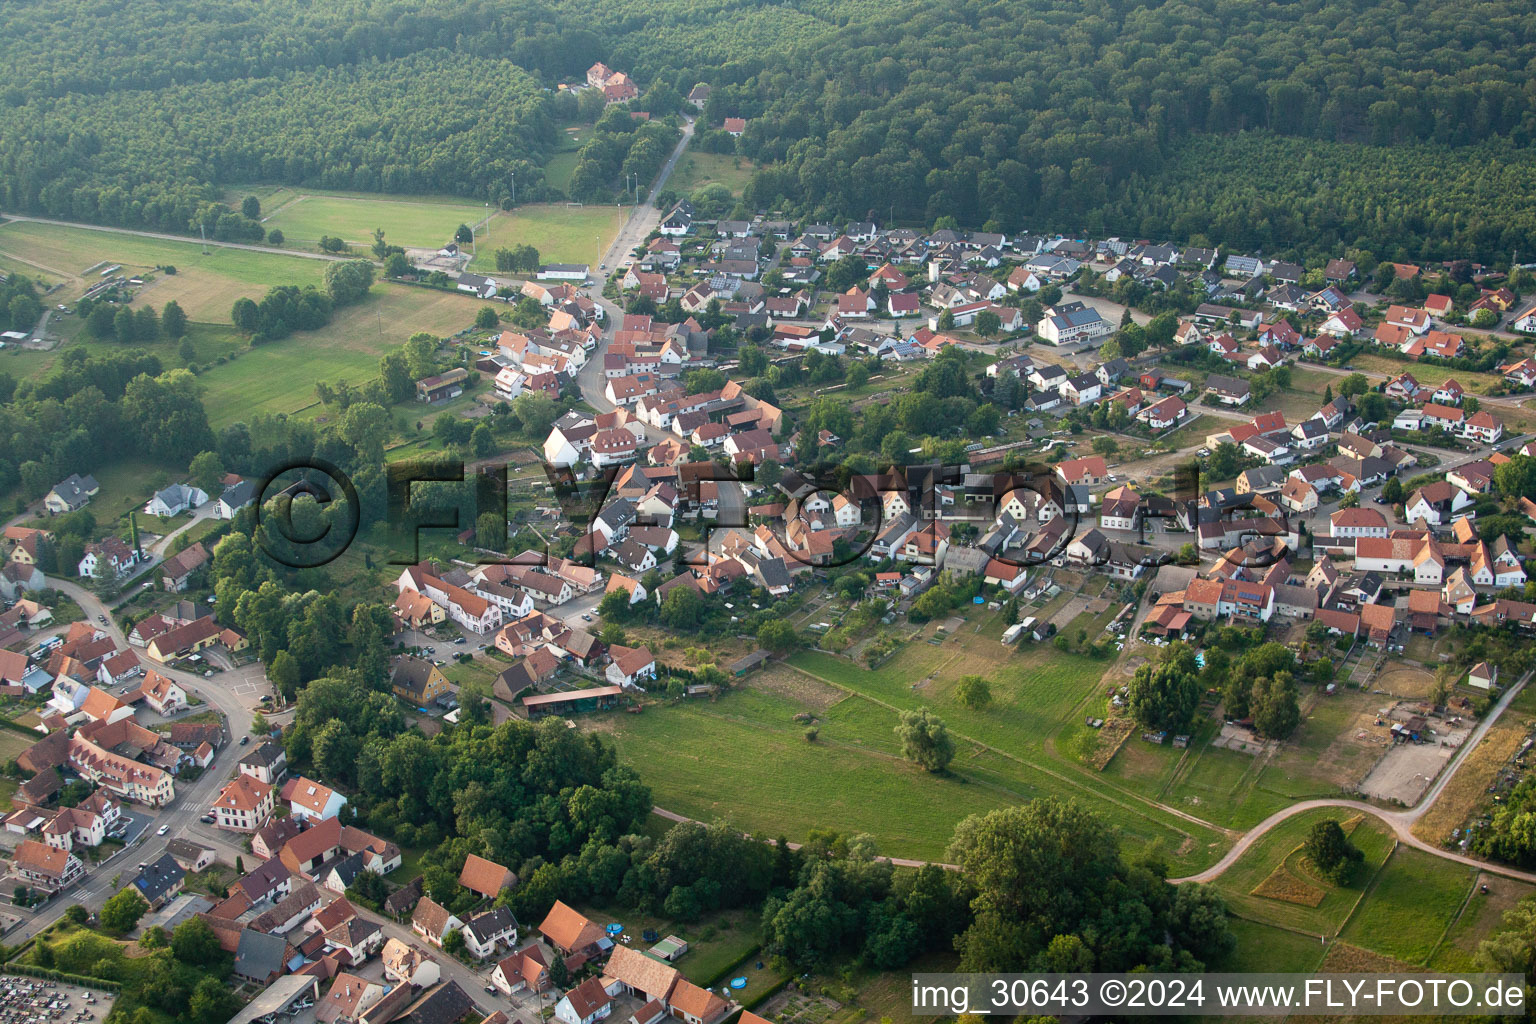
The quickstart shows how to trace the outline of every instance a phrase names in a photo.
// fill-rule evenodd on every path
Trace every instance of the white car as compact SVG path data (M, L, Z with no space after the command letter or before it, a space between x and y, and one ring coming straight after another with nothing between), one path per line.
M169 825L162 825L157 831L157 835L162 837L168 834L169 830Z

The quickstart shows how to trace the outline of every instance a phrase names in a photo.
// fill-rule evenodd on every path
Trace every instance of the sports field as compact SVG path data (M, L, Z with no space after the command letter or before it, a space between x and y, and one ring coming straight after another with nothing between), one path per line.
M451 241L459 224L476 225L489 214L500 217L499 209L458 199L409 196L315 193L283 189L263 199L263 227L283 231L285 245L313 246L323 234L338 237L356 246L371 246L374 230L381 227L392 244L413 247L438 247Z
M536 247L544 263L577 263L589 265L594 271L630 212L630 208L600 205L568 206L561 204L521 206L510 212L500 214L491 222L489 234L480 240L479 253L470 265L473 270L484 273L495 273L495 256L495 249L525 244Z

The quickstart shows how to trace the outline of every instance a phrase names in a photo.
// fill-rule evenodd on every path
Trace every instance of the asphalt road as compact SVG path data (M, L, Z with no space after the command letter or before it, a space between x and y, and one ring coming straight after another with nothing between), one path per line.
M660 221L661 211L654 205L655 197L663 188L692 137L695 123L689 120L684 127L682 137L659 174L645 202L634 209L610 249L604 262L612 270L637 246L644 244L647 237ZM593 292L593 299L605 310L606 328L604 335L577 376L578 386L586 403L600 412L612 411L615 407L605 394L606 380L603 370L603 358L622 319L623 308L601 295L600 288ZM721 523L744 522L745 496L740 486L732 481L719 485ZM647 439L652 445L675 435L642 424ZM728 520L728 514L740 517Z
M56 898L19 927L14 934L26 938L57 920L68 906L78 901L96 908L132 878L139 862L153 861L165 852L169 838L186 837L212 846L210 840L219 839L229 849L226 839L196 821L213 802L243 751L239 741L250 734L251 718L262 693L268 693L259 665L206 678L163 666L154 668L226 716L230 737L196 783L177 782L175 800L167 807L156 810L134 807L135 812L147 814L152 819L140 842L128 846L105 862L89 870L85 878ZM128 647L125 635L104 603L92 592L68 580L55 578L52 585L78 603L89 621L108 632L123 649ZM155 834L162 825L170 827L166 837ZM112 885L113 877L121 874L117 888ZM102 627L99 616L107 616L108 624Z

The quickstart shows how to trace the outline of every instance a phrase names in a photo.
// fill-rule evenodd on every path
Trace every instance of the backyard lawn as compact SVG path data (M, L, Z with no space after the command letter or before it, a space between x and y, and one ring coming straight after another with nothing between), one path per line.
M641 937L647 929L656 931L662 939L673 934L685 940L690 948L673 964L686 978L701 986L718 986L727 971L759 947L761 912L753 908L728 910L708 915L695 922L678 922L628 909L618 911L578 904L576 909L602 928L612 923L621 923L631 940L630 947L645 952L655 943L646 943Z

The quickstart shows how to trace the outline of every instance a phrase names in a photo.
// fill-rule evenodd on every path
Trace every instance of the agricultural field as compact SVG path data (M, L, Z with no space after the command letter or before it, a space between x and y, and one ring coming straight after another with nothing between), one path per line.
M629 207L605 206L568 206L561 204L519 206L493 219L488 234L480 239L479 252L469 265L472 270L482 273L495 273L495 249L522 244L533 245L545 263L585 263L595 271L629 213Z
M690 149L681 156L668 181L668 187L680 195L686 195L706 185L715 184L725 185L734 195L739 195L750 181L756 168L750 160L733 154L713 154L696 151Z
M374 230L382 227L389 243L408 247L437 248L453 240L454 233L460 224L476 225L490 215L498 218L504 216L496 207L448 197L435 197L297 192L284 189L262 199L264 228L282 230L285 246L313 247L322 235L338 237L357 247L371 246Z
M181 302L191 319L227 323L233 300L243 295L261 296L269 286L281 284L320 284L326 261L289 255L277 250L268 252L209 245L206 256L198 242L145 237L112 230L97 230L27 222L0 223L0 256L19 256L46 267L59 277L71 279L72 285L59 294L60 302L79 296L97 275L81 276L87 268L104 261L121 264L127 273L146 272L164 264L177 267L178 275L164 275L141 293L158 307L173 297ZM169 280L186 274L189 284Z
M200 376L211 424L217 429L260 412L295 414L316 404L314 386L317 381L333 382L343 378L356 385L377 377L379 357L403 344L412 334L423 331L444 337L470 325L481 302L464 294L390 283L375 284L368 300L338 311L331 323L324 328L249 348L222 365L211 367Z
M1300 849L1312 824L1330 818L1346 824L1351 813L1335 808L1320 808L1288 818L1258 840L1212 884L1220 891L1235 917L1315 936L1335 937L1346 924L1395 844L1388 827L1371 815L1364 816L1353 826L1349 837L1365 856L1348 882L1338 886L1314 876Z
M1448 862L1412 847L1398 846L1374 882L1357 912L1339 937L1348 942L1417 965L1426 962L1470 894L1475 870Z

